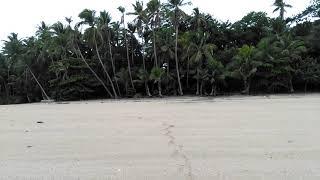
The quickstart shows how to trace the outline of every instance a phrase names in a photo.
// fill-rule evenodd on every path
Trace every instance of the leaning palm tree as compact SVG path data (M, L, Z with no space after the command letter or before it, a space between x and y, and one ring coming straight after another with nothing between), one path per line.
M174 27L175 29L175 56L176 70L178 82L179 88L179 94L183 96L183 92L181 83L179 67L178 56L178 44L179 26L179 21L182 15L186 14L180 9L182 6L189 5L192 3L190 2L186 2L183 0L168 0L168 2L166 5L167 7L173 11L173 19L172 17Z
M43 87L39 81L36 77L32 70L31 70L30 66L26 65L26 69L29 71L36 82L44 95L46 101L47 99L48 101L52 99L47 95L47 94Z
M272 4L276 7L273 12L275 12L279 11L279 18L282 20L284 20L284 13L286 12L285 8L289 8L293 7L289 4L287 4L283 1L285 0L275 0L274 4Z
M109 25L110 25L111 19L112 19L110 14L109 13L105 11L101 11L99 16L98 18L97 27L98 25L98 30L102 33L106 33L106 35L108 50L107 50L109 53L111 65L112 67L113 75L119 96L121 96L121 94L118 82L116 77L116 73L115 62L114 62L112 46L111 41L111 29Z
M100 33L96 27L97 23L97 21L95 15L95 11L87 9L84 9L79 15L79 17L82 21L78 24L81 25L83 24L91 26L89 28L85 30L85 36L90 44L92 44L92 46L94 46L99 62L103 69L103 70L107 77L109 82L110 82L115 99L118 96L116 91L112 80L103 62L102 61L98 47L97 38L97 34L101 36L98 37L102 38Z
M133 81L131 69L130 59L129 54L129 50L127 38L127 31L125 25L125 11L126 11L124 7L120 6L119 8L118 6L118 9L122 15L121 19L121 23L123 26L124 42L125 40L126 52L127 58L128 72L129 76L131 85L134 90L135 88Z
M76 55L76 57L82 60L86 66L95 77L97 81L101 84L110 97L114 97L112 93L111 93L109 89L104 82L98 75L94 70L89 64L87 60L83 55L79 46L80 42L81 44L80 38L81 40L81 34L79 31L77 25L74 30L70 27L68 28L67 35L67 40L68 42L66 46L72 50L71 52Z

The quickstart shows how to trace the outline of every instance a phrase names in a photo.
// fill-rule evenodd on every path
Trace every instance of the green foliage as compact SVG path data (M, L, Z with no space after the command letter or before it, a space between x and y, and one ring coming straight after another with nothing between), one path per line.
M152 68L150 76L150 79L156 81L154 82L158 82L162 80L160 79L164 76L165 72L162 68L161 68L156 67Z
M57 100L74 100L94 98L127 97L133 97L137 94L148 95L176 95L180 94L213 95L238 92L247 94L261 92L292 92L296 90L310 90L315 91L320 89L320 21L314 18L319 17L319 1L315 0L302 12L296 16L285 19L285 10L292 7L283 0L274 0L275 12L279 12L279 17L275 18L268 17L265 12L251 12L235 23L222 22L196 8L189 15L184 12L182 8L192 3L185 0L169 0L163 3L158 0L149 0L145 7L143 1L137 1L133 5L133 11L126 13L125 7L118 7L121 18L113 20L108 12L85 9L78 14L80 21L73 27L71 18L66 18L66 22L56 22L51 25L41 22L37 28L34 36L22 39L15 33L11 33L4 42L0 54L0 103L16 103L40 101L45 98L45 93ZM133 22L124 22L126 15L132 16Z
M284 18L284 13L286 12L285 8L291 8L293 7L289 4L287 4L283 1L285 0L275 0L274 4L273 4L276 8L275 7L274 12L279 11L279 17L282 21Z

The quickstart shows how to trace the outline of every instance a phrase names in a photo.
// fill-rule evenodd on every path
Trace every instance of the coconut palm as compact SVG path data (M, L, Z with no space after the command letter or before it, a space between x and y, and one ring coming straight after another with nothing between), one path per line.
M289 90L289 92L293 93L294 91L293 83L293 79L297 72L297 70L303 61L302 54L306 52L307 51L304 42L300 40L294 40L290 34L286 34L286 35L281 36L273 45L276 54L275 61L273 61L274 65L273 73L272 73L277 79L281 78L285 82L280 82L278 83L283 83L283 86L287 87Z
M234 57L234 61L228 66L233 69L233 73L232 73L234 77L240 77L243 82L243 89L242 93L245 94L249 94L250 92L252 78L254 77L257 71L259 66L261 66L262 63L260 61L256 61L254 58L255 48L254 46L243 45L242 47L238 49L238 54Z
M152 31L153 45L154 61L155 67L159 67L158 60L157 47L156 31L155 29L159 27L160 19L160 12L161 4L159 0L150 0L147 5L148 19L149 20Z
M118 96L116 91L112 80L103 62L102 61L99 50L97 41L97 37L100 37L100 41L104 41L101 35L101 32L96 27L97 23L97 19L95 16L95 11L87 9L84 9L79 15L79 17L82 21L77 25L87 25L90 27L85 30L85 35L84 35L87 40L94 48L96 52L99 62L111 85L113 93L115 98L119 97Z
M199 33L201 32L197 33L197 34L199 41L199 43L191 43L190 48L190 50L193 54L190 59L190 60L196 67L196 75L195 75L197 82L197 88L196 95L202 95L202 79L207 73L204 68L204 65L210 61L214 61L213 53L214 51L217 47L213 44L207 43L209 36L207 33ZM204 75L200 75L203 74L204 72Z
M180 8L184 6L189 5L192 3L190 2L185 2L185 0L168 0L167 7L173 11L173 15L172 19L175 30L175 57L176 69L177 77L179 88L179 94L182 95L183 95L182 85L181 82L179 66L178 53L178 44L179 26L179 21L181 17L185 14Z
M191 17L190 22L192 26L195 31L200 31L201 29L202 28L206 26L207 25L207 21L205 15L201 13L200 12L198 8L194 8L193 11L193 13Z
M67 46L70 50L69 51L79 59L81 59L86 66L95 77L97 81L101 84L110 97L114 97L113 95L107 86L104 82L98 75L95 71L89 64L87 60L84 56L79 46L83 43L81 40L81 34L79 30L77 29L79 25L78 25L74 28L76 29L71 29L71 26L70 29L68 31L68 42Z
M134 11L132 12L127 13L127 15L131 15L136 17L134 19L133 21L135 24L137 28L139 34L141 34L143 30L143 27L146 22L148 17L147 18L146 10L144 8L143 1L139 1L137 0L135 4L132 4Z
M275 12L279 11L279 18L282 20L284 20L284 13L286 12L286 8L291 8L293 7L289 4L287 4L283 1L285 0L275 0L274 4L272 4L276 7L273 12Z
M150 79L154 80L154 82L158 84L158 91L159 91L158 93L161 98L162 96L161 80L162 79L165 73L165 70L162 68L155 67L151 70Z
M102 37L105 33L107 37L105 38L107 42L108 50L111 64L112 68L113 75L117 89L119 95L121 96L120 88L119 87L118 82L115 77L116 77L116 71L115 62L114 62L112 46L111 41L111 36L112 32L110 25L112 19L110 14L109 13L105 11L101 11L99 16L97 20L97 27Z
M122 14L121 19L121 23L123 26L124 41L125 43L126 48L127 62L127 66L129 67L127 67L130 80L131 85L134 90L135 88L133 81L131 69L130 59L128 43L127 34L127 32L125 24L125 11L126 11L124 7L120 6L121 7L118 7L119 12Z
M214 96L220 93L229 93L238 90L246 95L254 91L271 92L282 92L287 91L292 92L296 89L319 90L320 48L319 41L320 21L313 17L319 17L319 0L315 0L302 12L296 16L285 18L286 9L292 7L283 0L274 0L275 12L280 14L278 18L271 18L264 12L250 12L239 21L234 23L219 21L212 16L201 12L195 7L190 15L182 11L183 7L189 4L188 0L168 0L164 2L160 0L137 0L132 6L133 10L128 13L122 6L118 8L121 14L121 20L113 22L108 12L102 10L99 14L92 10L86 9L79 13L80 20L74 23L71 18L67 18L62 23L58 21L50 25L45 22L40 23L33 36L20 39L17 34L12 34L3 42L3 46L0 50L0 93L2 98L0 103L25 102L32 102L52 98L59 100L71 100L86 99L90 97L102 97L105 92L106 97L136 97L140 94L153 95L182 95L190 92L199 95L210 95ZM132 15L132 21L126 23L124 15ZM289 27L288 22L294 22Z
M136 33L137 27L134 23L129 23L127 24L128 30L128 31L130 34L130 42L131 54L131 58L132 66L134 66L135 65L134 60L134 53L136 46L137 48L136 44L138 44L134 41L136 41L135 35L134 34Z
M147 13L143 6L143 2L137 1L136 2L136 3L132 5L134 9L134 12L131 12L127 14L130 15L135 16L134 20L133 20L137 29L139 37L141 38L142 48L142 56L143 68L143 72L140 71L140 77L144 77L143 78L139 78L144 80L144 84L146 93L150 98L151 94L148 85L148 79L146 74L148 74L146 68L145 56L145 52L146 40L145 35L148 28L148 20Z

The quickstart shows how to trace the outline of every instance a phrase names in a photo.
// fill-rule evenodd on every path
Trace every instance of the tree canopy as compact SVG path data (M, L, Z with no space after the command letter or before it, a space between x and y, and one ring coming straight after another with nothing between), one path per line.
M72 18L66 18L65 22L57 22L50 25L42 21L32 37L22 38L16 33L9 34L0 53L0 104L35 102L45 99L66 100L78 100L94 98L118 98L129 97L185 95L214 96L221 94L241 93L245 94L266 93L291 93L297 91L316 91L320 89L320 4L319 0L314 0L303 12L291 17L285 17L286 9L293 7L283 0L274 0L274 11L279 16L275 18L270 17L264 12L250 12L240 20L233 23L220 21L194 7L192 14L187 14L182 10L184 6L192 6L191 2L184 0L172 0L162 3L158 0L151 0L145 4L138 0L132 6L133 11L128 13L124 7L118 7L121 19L111 19L112 15L105 11L98 12L90 9L85 9L77 15L81 22L73 22ZM133 17L133 22L126 22L127 16Z

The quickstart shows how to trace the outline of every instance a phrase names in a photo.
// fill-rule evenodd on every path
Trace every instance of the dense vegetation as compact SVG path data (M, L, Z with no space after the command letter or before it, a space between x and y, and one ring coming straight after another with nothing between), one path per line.
M42 22L34 36L21 40L15 32L9 35L0 54L0 104L12 103L33 102L45 99L68 100L75 100L93 98L110 98L193 94L213 96L224 94L240 92L245 94L254 93L270 93L302 91L316 91L320 89L320 21L320 0L314 0L306 10L293 17L285 18L285 9L292 7L281 0L274 1L275 11L279 13L278 18L269 18L265 12L251 12L239 21L234 23L218 21L210 15L200 12L196 7L190 16L182 11L181 7L191 5L184 0L169 0L165 3L161 3L157 0L150 0L145 6L139 1L133 4L134 12L128 12L122 7L117 8L122 16L119 20L112 21L110 13L103 11L98 13L93 10L85 9L79 15L80 21L74 26L71 18L66 18L66 23L58 22L50 26ZM128 15L134 17L133 22L126 23L125 19Z

